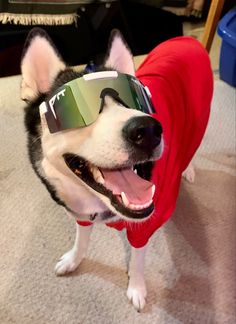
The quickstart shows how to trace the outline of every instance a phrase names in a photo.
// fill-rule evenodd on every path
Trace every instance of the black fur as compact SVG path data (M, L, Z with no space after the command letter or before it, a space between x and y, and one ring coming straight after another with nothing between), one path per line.
M55 188L44 178L39 169L37 165L43 158L41 142L41 127L40 123L39 104L44 100L45 96L41 95L31 104L25 108L25 125L28 135L28 144L27 142L29 159L33 168L35 172L42 182L46 187L50 194L53 200L57 202L60 205L66 207L65 203L57 197Z

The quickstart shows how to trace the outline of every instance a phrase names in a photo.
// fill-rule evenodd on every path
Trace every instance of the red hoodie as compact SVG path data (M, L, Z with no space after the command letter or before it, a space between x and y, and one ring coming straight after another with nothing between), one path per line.
M179 37L167 41L154 48L148 55L136 72L136 75L144 85L147 85L152 95L152 100L157 112L152 116L160 121L163 127L164 147L164 153L160 160L156 161L152 173L151 181L156 185L156 190L153 198L155 206L155 210L152 216L147 220L141 223L129 223L122 220L118 222L108 223L105 225L121 230L126 228L128 240L133 247L138 248L144 246L155 231L170 218L174 211L179 190L182 173L188 165L201 142L208 122L213 89L213 77L208 55L200 43L196 40L190 37ZM90 225L90 222L77 222L81 225Z

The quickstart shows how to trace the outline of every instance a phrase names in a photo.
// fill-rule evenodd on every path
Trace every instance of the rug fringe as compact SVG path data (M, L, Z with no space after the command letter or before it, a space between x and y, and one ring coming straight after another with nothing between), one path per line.
M75 23L76 24L77 22L78 14L74 13L68 14L54 14L56 15L48 14L26 14L4 13L0 13L0 22L3 24L11 23L15 24L28 25L67 25Z

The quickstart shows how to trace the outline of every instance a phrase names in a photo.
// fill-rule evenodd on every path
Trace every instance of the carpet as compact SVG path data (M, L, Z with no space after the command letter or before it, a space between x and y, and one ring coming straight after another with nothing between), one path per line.
M0 246L0 324L16 323L21 324L80 324L141 323L149 324L206 323L235 323L236 261L235 227L236 203L236 162L235 157L236 139L235 132L236 94L235 89L220 81L216 81L210 122L202 144L195 158L196 172L196 182L192 184L182 181L181 188L176 210L172 218L151 238L145 270L148 290L147 304L143 312L137 313L126 298L127 279L126 268L129 252L127 242L124 234L100 225L94 229L88 255L76 272L65 277L55 277L53 268L59 257L73 245L75 225L74 221L66 216L63 210L52 201L47 192L33 172L28 160L26 148L26 137L23 124L23 104L19 99L19 91L20 77L0 78Z

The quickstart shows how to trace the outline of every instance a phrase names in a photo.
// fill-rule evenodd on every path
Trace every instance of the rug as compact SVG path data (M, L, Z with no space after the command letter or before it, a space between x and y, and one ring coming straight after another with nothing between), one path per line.
M76 24L78 16L77 12L81 7L94 2L91 0L52 0L48 1L28 0L2 0L0 3L0 21L3 25L9 23L19 25L59 25Z
M96 226L92 234L88 255L76 272L65 277L55 277L54 266L62 254L71 248L74 239L75 223L52 200L32 170L28 160L26 148L26 136L23 124L23 104L19 99L20 76L0 79L0 246L1 250L0 267L0 324L48 324L133 323L144 324L235 323L236 262L235 225L236 203L236 161L235 157L236 139L235 132L236 94L235 89L220 81L216 81L210 121L202 144L195 158L196 172L196 182L192 184L182 181L181 188L176 210L170 221L151 237L145 270L148 290L147 305L141 313L137 313L126 298L126 290L128 281L126 272L130 251L124 234L100 225Z

